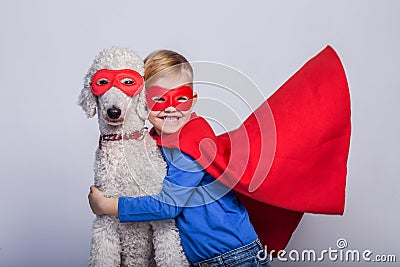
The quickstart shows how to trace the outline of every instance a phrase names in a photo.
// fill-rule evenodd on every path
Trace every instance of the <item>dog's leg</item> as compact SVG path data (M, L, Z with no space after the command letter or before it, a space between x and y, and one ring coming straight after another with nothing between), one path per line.
M153 244L155 252L155 258L157 266L189 266L189 264L181 246L181 241L178 230L175 225L175 220L168 220L166 221L155 221L151 222L153 230Z
M139 222L135 223L126 223L120 224L122 247L122 266L149 267L155 266L154 255L154 250L152 242L152 228L148 222Z
M90 258L89 266L94 267L114 267L120 266L121 260L121 255L120 257L121 250L120 239L118 231L118 219L111 216L104 216L97 216L93 223L93 232L91 245Z

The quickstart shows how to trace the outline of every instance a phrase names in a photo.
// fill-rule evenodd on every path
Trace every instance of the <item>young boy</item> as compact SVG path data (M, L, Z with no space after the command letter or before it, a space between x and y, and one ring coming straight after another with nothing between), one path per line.
M271 266L267 257L256 257L264 252L263 248L251 223L247 211L234 192L217 181L196 162L193 158L176 148L160 147L168 167L162 190L158 195L133 198L129 197L121 197L117 199L107 198L96 187L91 186L89 196L90 205L94 213L98 215L104 214L118 216L120 222L133 222L163 220L175 218L176 224L179 230L183 248L192 266ZM161 50L152 53L145 60L146 100L149 111L149 120L154 127L151 133L157 138L161 138L171 136L177 133L195 116L192 111L196 101L197 95L193 90L193 71L187 60L181 55L175 52L166 50Z

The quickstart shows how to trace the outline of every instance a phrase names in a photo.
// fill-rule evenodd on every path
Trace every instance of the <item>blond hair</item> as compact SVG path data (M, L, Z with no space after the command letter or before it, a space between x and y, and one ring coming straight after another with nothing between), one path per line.
M155 75L163 72L164 71L163 75L168 74L175 73L179 73L183 71L187 72L193 80L193 70L190 64L185 57L178 53L170 50L158 50L149 54L144 60L144 77L145 81L146 81ZM173 66L177 66L176 68L172 68Z

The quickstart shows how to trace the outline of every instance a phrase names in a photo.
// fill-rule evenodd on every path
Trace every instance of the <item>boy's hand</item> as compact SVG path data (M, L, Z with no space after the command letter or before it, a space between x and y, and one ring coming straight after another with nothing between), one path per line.
M94 214L99 215L110 215L118 217L118 199L105 197L101 191L96 187L91 185L90 190L88 197L90 206Z

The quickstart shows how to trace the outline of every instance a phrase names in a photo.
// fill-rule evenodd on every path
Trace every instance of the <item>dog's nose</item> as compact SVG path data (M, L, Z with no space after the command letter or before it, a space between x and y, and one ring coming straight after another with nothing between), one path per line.
M110 119L114 119L114 120L119 118L121 114L121 110L118 108L114 106L112 107L107 110L107 114Z

